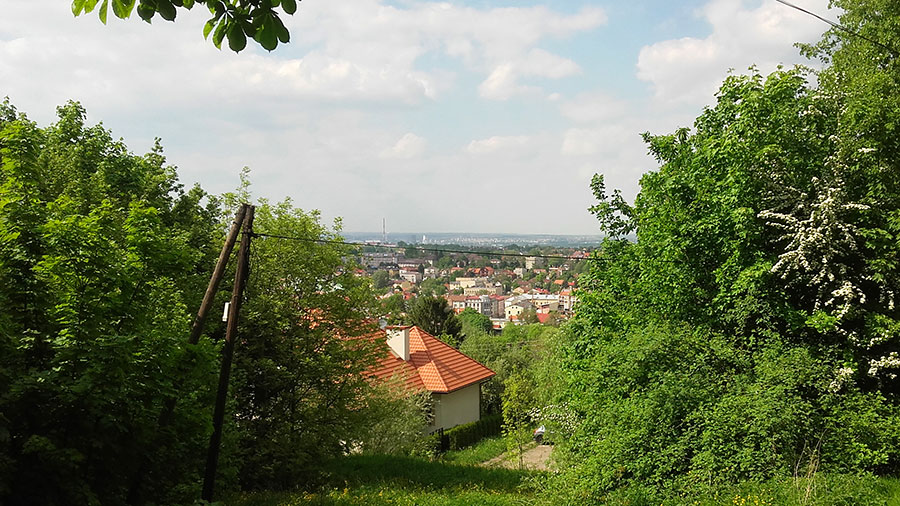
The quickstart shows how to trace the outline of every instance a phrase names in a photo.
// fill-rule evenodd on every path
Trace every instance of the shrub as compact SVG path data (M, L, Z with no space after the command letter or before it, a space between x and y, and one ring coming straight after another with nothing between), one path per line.
M449 439L449 446L451 450L458 450L474 444L486 437L499 435L501 431L502 419L502 415L491 415L482 418L476 422L460 425L444 432Z

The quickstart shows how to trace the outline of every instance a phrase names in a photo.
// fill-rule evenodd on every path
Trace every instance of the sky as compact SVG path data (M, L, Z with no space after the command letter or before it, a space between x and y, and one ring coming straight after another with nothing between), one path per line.
M110 19L104 27L95 13L73 17L68 1L4 0L0 26L0 94L42 126L53 123L57 106L76 99L87 109L89 124L100 122L137 154L147 153L158 136L185 186L198 183L211 194L236 189L242 167L249 166L253 196L279 200L290 197L298 208L320 210L326 221L341 216L346 231L380 231L384 218L389 232L442 232L592 234L600 232L588 209L594 202L589 185L593 173L603 173L609 189L620 188L629 201L638 193L640 176L659 167L642 142L640 133L666 134L693 124L730 70L743 74L753 64L766 74L780 65L815 64L799 55L794 42L815 42L828 26L772 0L714 0L546 1L302 0L295 15L283 17L292 41L270 52L251 44L239 54L215 48L201 33L209 13L202 6L180 12L176 22ZM836 20L825 0L794 0L795 4Z

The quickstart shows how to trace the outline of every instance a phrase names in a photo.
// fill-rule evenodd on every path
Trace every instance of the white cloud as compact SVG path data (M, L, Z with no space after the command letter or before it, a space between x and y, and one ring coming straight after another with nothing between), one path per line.
M534 48L517 60L505 62L496 66L489 76L479 87L479 95L485 99L506 100L514 96L541 92L539 87L520 84L520 80L524 77L541 77L553 79L558 79L575 75L581 72L580 68L574 61L554 55L538 48Z
M633 106L621 99L612 96L603 91L596 91L591 93L583 93L570 100L563 102L560 106L560 111L563 116L579 124L610 121L618 119L625 115Z
M425 151L427 143L426 140L412 133L406 133L391 147L384 150L380 153L382 158L412 159L421 156Z
M730 0L711 0L697 13L712 25L712 34L702 39L689 37L659 42L642 47L637 64L637 77L651 84L658 104L668 105L689 104L694 106L709 103L729 68L741 73L751 65L757 65L762 72L770 72L779 64L810 63L799 56L793 43L816 41L827 27L822 22L772 0L765 0L756 8L745 9L744 2ZM802 5L816 12L826 13L828 0L807 0Z
M467 146L465 151L474 155L482 155L500 152L513 152L520 155L523 149L528 147L532 139L527 136L493 136L485 139L471 141Z

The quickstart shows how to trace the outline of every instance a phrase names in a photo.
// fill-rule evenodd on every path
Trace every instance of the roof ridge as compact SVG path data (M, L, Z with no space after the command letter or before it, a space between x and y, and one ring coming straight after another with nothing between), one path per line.
M446 345L446 343L444 343L416 325L413 325L410 331L417 330L419 339L422 341L422 345L428 357L428 362L433 364L438 379L444 390L448 390L448 385L442 374L440 369L435 362L434 356L425 341L424 336L430 337L433 340ZM416 368L416 369L418 373L418 368Z

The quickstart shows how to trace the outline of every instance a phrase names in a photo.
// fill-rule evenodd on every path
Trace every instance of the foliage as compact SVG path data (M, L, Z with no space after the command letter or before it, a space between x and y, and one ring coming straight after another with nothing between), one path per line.
M14 504L71 504L140 502L150 494L166 503L190 498L193 491L184 487L196 481L208 435L210 380L214 360L209 342L187 346L191 309L197 306L221 241L216 203L197 187L185 191L157 145L149 155L136 156L101 126L87 127L85 109L73 102L57 109L57 123L41 129L5 101L0 108L0 296L4 309L0 329L0 502ZM167 401L176 397L180 401L166 426L157 422Z
M461 326L459 321L446 299L439 297L422 296L415 299L409 309L408 316L412 324L418 326L433 336L438 336L445 334L458 340L461 330Z
M489 415L481 418L477 421L457 426L452 428L444 433L449 439L450 450L459 450L465 448L474 444L489 436L495 436L501 434L501 427L503 419L501 415Z
M433 451L423 433L429 422L428 417L432 402L431 395L426 391L410 391L401 378L392 378L374 386L371 393L366 396L364 410L356 439L360 450L365 454L400 455L424 455Z
M526 377L538 394L534 407L539 407L551 401L556 394L554 388L562 383L556 377L559 367L556 355L550 352L556 347L559 333L557 329L540 325L507 325L499 336L484 333L471 335L459 346L460 351L488 367L496 374L493 378L482 384L482 413L501 413L501 398L507 379L516 374Z
M106 24L110 5L116 17L123 19L129 18L136 8L140 19L150 23L157 14L166 21L174 21L179 9L191 10L197 3L208 8L212 16L203 27L204 39L212 35L212 42L217 48L221 48L221 42L227 38L229 48L236 52L244 50L248 36L269 51L273 50L281 43L289 43L290 35L279 15L280 11L291 16L297 11L297 0L137 0L72 0L72 12L76 16L93 11L99 5L98 13L100 21Z
M292 504L378 505L398 504L432 506L445 505L505 505L538 504L536 490L523 488L529 479L541 474L500 468L458 465L407 457L365 455L339 458L324 464L327 481L320 486L304 492L274 494L270 493L247 495L228 501L238 506L262 506Z
M401 293L395 293L390 296L381 300L380 316L384 318L388 324L393 325L403 324L407 320L406 315L406 301Z
M524 468L523 460L524 446L531 440L532 432L532 421L530 415L532 409L536 403L536 395L534 391L534 385L522 374L515 374L507 379L504 383L504 389L501 397L502 401L503 431L504 437L507 441L507 447L511 452L515 451L519 461L519 470Z
M447 288L441 280L434 278L424 279L419 285L417 293L421 296L439 296L447 293Z
M505 440L501 437L487 437L469 447L459 450L446 452L440 456L441 461L461 465L478 465L497 457L504 453L507 448Z
M390 276L388 272L384 270L378 270L373 273L372 278L373 284L375 289L380 290L387 288L390 284Z
M893 60L870 60L875 49L855 40L829 46L828 39L818 49L834 58L812 87L800 69L726 78L714 106L705 110L690 130L645 138L662 167L642 177L640 193L632 206L606 193L600 176L591 185L601 203L591 208L610 237L585 276L580 277L579 309L564 333L568 342L561 348L568 403L580 421L562 459L574 465L555 483L578 496L600 500L614 496L634 502L657 500L640 490L686 490L819 472L894 472L900 468L898 385L898 309L894 304L900 256L900 189L897 182L897 136L893 134L898 73ZM859 1L838 2L861 27L888 36L883 21ZM884 108L877 97L889 90ZM637 242L620 239L633 231Z
M229 464L236 467L242 489L286 488L309 476L323 459L338 455L366 412L359 407L368 388L363 372L373 363L377 352L376 343L365 337L374 330L370 318L374 301L368 279L355 275L350 247L335 243L341 237L320 223L318 211L306 212L294 207L289 200L274 204L261 198L256 208L254 229L257 233L312 239L308 241L290 241L261 237L253 241L250 278L248 282L235 359L232 391L234 399L233 432L236 448ZM228 195L226 202L239 196ZM325 238L328 243L314 242Z
M461 324L461 331L464 336L468 337L480 334L489 333L492 329L492 324L489 317L470 308L466 308L457 317Z

